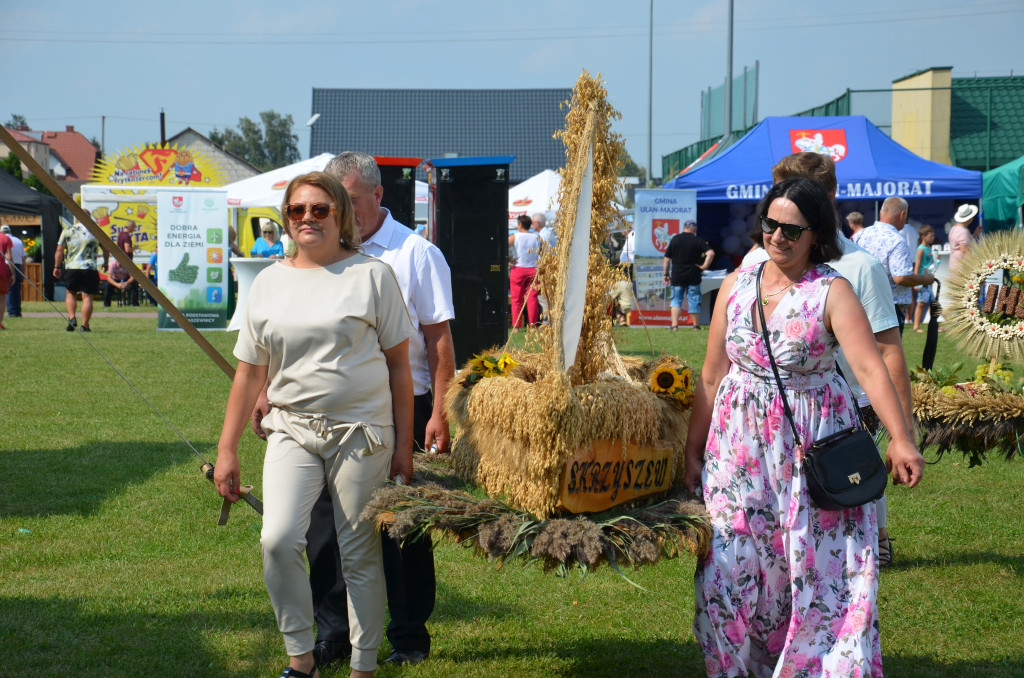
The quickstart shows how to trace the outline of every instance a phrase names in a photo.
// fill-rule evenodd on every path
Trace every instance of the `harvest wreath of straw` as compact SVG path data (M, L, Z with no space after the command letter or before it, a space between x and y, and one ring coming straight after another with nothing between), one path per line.
M458 372L448 387L445 408L455 429L449 465L431 470L432 482L410 486L387 486L376 494L365 514L401 540L433 533L445 534L502 564L512 558L541 561L546 569L564 573L571 567L590 569L602 564L643 566L686 550L703 556L711 538L703 506L682 489L683 451L693 393L693 375L689 366L671 355L645 361L618 355L607 310L610 290L619 275L601 253L610 228L619 218L613 207L617 170L624 156L623 141L610 128L618 116L600 80L584 72L567 103L566 128L555 135L565 143L567 163L561 172L557 247L542 253L535 284L549 300L550 324L529 330L525 349L496 347L475 357Z

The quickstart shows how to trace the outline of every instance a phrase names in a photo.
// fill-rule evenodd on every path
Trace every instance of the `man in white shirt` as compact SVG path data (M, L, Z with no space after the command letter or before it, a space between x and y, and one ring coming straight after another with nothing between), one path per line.
M634 228L630 227L625 239L624 245L620 253L619 263L623 265L631 268L634 264L635 258L635 233Z
M533 226L544 244L549 248L555 248L557 245L557 233L553 226L547 224L547 214L538 212L532 216Z
M9 225L3 224L0 228L0 232L8 235L12 242L11 258L14 265L12 269L12 281L6 302L7 316L12 317L21 317L21 292L26 254L25 248L22 240L14 236Z
M416 333L410 340L410 362L414 383L414 439L418 448L439 453L447 452L451 435L443 405L448 382L455 373L454 349L449 323L454 317L450 270L439 248L396 221L381 203L383 191L378 167L373 157L364 153L344 152L332 159L324 170L342 183L350 197L364 252L387 263L395 272ZM432 543L428 536L401 546L382 532L382 547L390 620L386 634L394 650L384 663L416 664L428 657L431 640L425 624L433 611L436 587ZM313 508L307 539L307 552L318 639L313 652L318 666L326 666L350 656L347 595L334 528L333 507L326 489ZM267 407L264 394L253 415L253 430L261 434L259 423Z
M921 285L931 285L934 281L934 277L931 273L914 274L914 258L905 238L901 234L908 219L908 204L903 198L892 196L884 201L879 214L879 220L874 224L858 232L854 237L854 242L866 250L880 262L886 270L889 279L899 323L899 331L902 336L904 325L904 307L912 302L912 288Z

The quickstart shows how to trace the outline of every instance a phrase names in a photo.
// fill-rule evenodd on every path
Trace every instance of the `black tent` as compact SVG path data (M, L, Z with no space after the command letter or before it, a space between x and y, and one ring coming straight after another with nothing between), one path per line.
M52 275L56 246L62 230L59 217L63 209L61 204L57 199L32 189L5 171L0 171L0 213L9 214L40 215L42 227L42 251L44 294L47 299L53 299L54 281Z

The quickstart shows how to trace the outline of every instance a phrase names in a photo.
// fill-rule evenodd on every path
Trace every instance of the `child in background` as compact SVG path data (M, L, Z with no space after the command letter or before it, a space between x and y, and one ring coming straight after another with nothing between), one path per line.
M933 272L934 259L932 253L932 246L935 240L934 229L929 225L922 225L918 230L918 243L914 268L915 275L923 273ZM915 332L922 333L920 326L925 311L931 303L933 296L931 286L920 286L915 288L917 295L917 302L915 307L913 328Z

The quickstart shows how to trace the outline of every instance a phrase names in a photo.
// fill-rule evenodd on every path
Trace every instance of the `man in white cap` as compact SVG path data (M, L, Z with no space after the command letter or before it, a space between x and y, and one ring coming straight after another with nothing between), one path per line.
M6 302L7 316L12 317L21 317L21 291L26 254L25 248L22 240L14 236L9 225L3 224L0 228L0 233L6 234L12 242L11 259L13 261L12 280Z
M972 232L969 227L979 212L977 206L965 204L959 206L954 218L954 224L950 230L948 236L950 255L948 267L950 272L955 272L963 256L980 235L982 228L980 222Z

